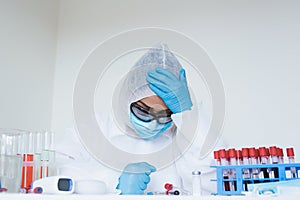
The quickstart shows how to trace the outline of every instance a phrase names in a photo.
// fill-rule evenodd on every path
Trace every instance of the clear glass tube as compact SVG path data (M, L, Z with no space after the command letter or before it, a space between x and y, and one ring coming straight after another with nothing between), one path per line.
M35 132L34 136L35 144L35 153L34 157L35 169L35 180L43 178L41 170L42 165L41 158L43 152L45 148L45 134L44 136L43 132L37 131L39 132Z
M47 168L43 170L42 171L46 172L47 170L47 176L52 176L56 175L55 160L55 155L54 142L55 140L54 135L55 137L54 132L50 131L44 131L45 142L45 146L41 162L44 164L42 165L46 167L47 164ZM45 172L43 175L44 177L46 174Z
M30 189L32 181L34 180L34 146L35 148L34 141L34 136L32 132L27 132L23 135L24 139L22 157L23 157L22 172L22 177L21 188L23 192L28 193Z
M0 185L1 191L11 193L15 193L19 192L20 188L21 176L21 164L22 162L20 152L20 145L22 142L22 134L20 131L8 129L0 129Z

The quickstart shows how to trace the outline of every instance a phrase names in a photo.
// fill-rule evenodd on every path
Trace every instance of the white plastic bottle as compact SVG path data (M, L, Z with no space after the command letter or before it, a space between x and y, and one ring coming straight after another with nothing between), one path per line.
M192 174L192 186L193 190L192 193L194 196L198 196L201 195L201 172L196 170L197 171L193 171Z

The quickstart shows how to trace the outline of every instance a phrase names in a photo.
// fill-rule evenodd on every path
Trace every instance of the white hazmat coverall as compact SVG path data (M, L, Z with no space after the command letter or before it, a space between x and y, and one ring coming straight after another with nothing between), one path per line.
M212 149L202 151L203 143L206 139L211 120L211 116L208 112L205 105L202 101L198 102L191 94L193 101L193 109L172 115L172 126L157 138L152 140L144 140L138 137L131 125L129 118L129 105L133 102L149 96L156 95L148 86L146 81L147 71L159 67L165 68L169 70L177 76L181 68L180 64L173 54L167 49L166 45L162 45L158 48L152 49L139 60L129 73L127 77L123 79L116 90L112 105L113 112L109 113L97 113L97 120L102 132L108 143L123 152L122 156L116 155L112 153L111 159L120 160L118 166L107 162L107 159L102 160L99 156L94 154L89 148L87 140L79 141L85 137L83 132L78 134L74 129L68 129L65 134L61 136L60 140L56 142L56 150L72 156L75 159L62 159L62 157L57 159L58 173L61 175L67 175L72 177L76 180L89 179L96 179L105 182L107 193L116 193L120 192L116 188L121 173L126 164L137 162L146 162L156 167L157 171L150 174L151 179L147 186L145 193L152 192L165 192L164 184L170 183L186 194L192 194L192 171L201 171L201 188L202 194L210 194L216 191L216 184L210 180L216 177L215 170L209 166L214 165ZM206 157L200 159L200 151L207 152ZM216 147L224 146L220 141ZM87 138L92 141L95 138ZM107 148L107 154L111 153ZM219 138L213 138L217 141Z

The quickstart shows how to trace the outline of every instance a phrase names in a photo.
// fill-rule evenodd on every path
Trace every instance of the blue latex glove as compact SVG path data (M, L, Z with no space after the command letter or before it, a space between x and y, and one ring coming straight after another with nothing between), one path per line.
M132 163L127 165L124 169L120 177L119 178L119 182L116 188L121 190L121 194L144 194L144 191L147 187L147 185L150 181L150 176L151 172L155 172L156 168L153 166L145 162L140 162L138 163Z
M191 110L192 104L190 95L187 84L185 70L181 68L179 75L179 80L170 70L163 68L156 68L156 71L149 70L146 78L149 83L149 87L162 99L167 106L174 114L179 113L186 110Z

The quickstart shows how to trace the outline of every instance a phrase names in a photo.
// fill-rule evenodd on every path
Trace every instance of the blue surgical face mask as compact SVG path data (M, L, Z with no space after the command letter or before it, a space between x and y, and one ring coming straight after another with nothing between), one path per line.
M136 132L142 139L147 140L153 140L160 136L163 132L164 132L172 125L172 121L169 122L165 124L160 124L155 120L153 120L149 122L144 122L137 118L134 114L130 112L130 120L132 124L134 129Z

